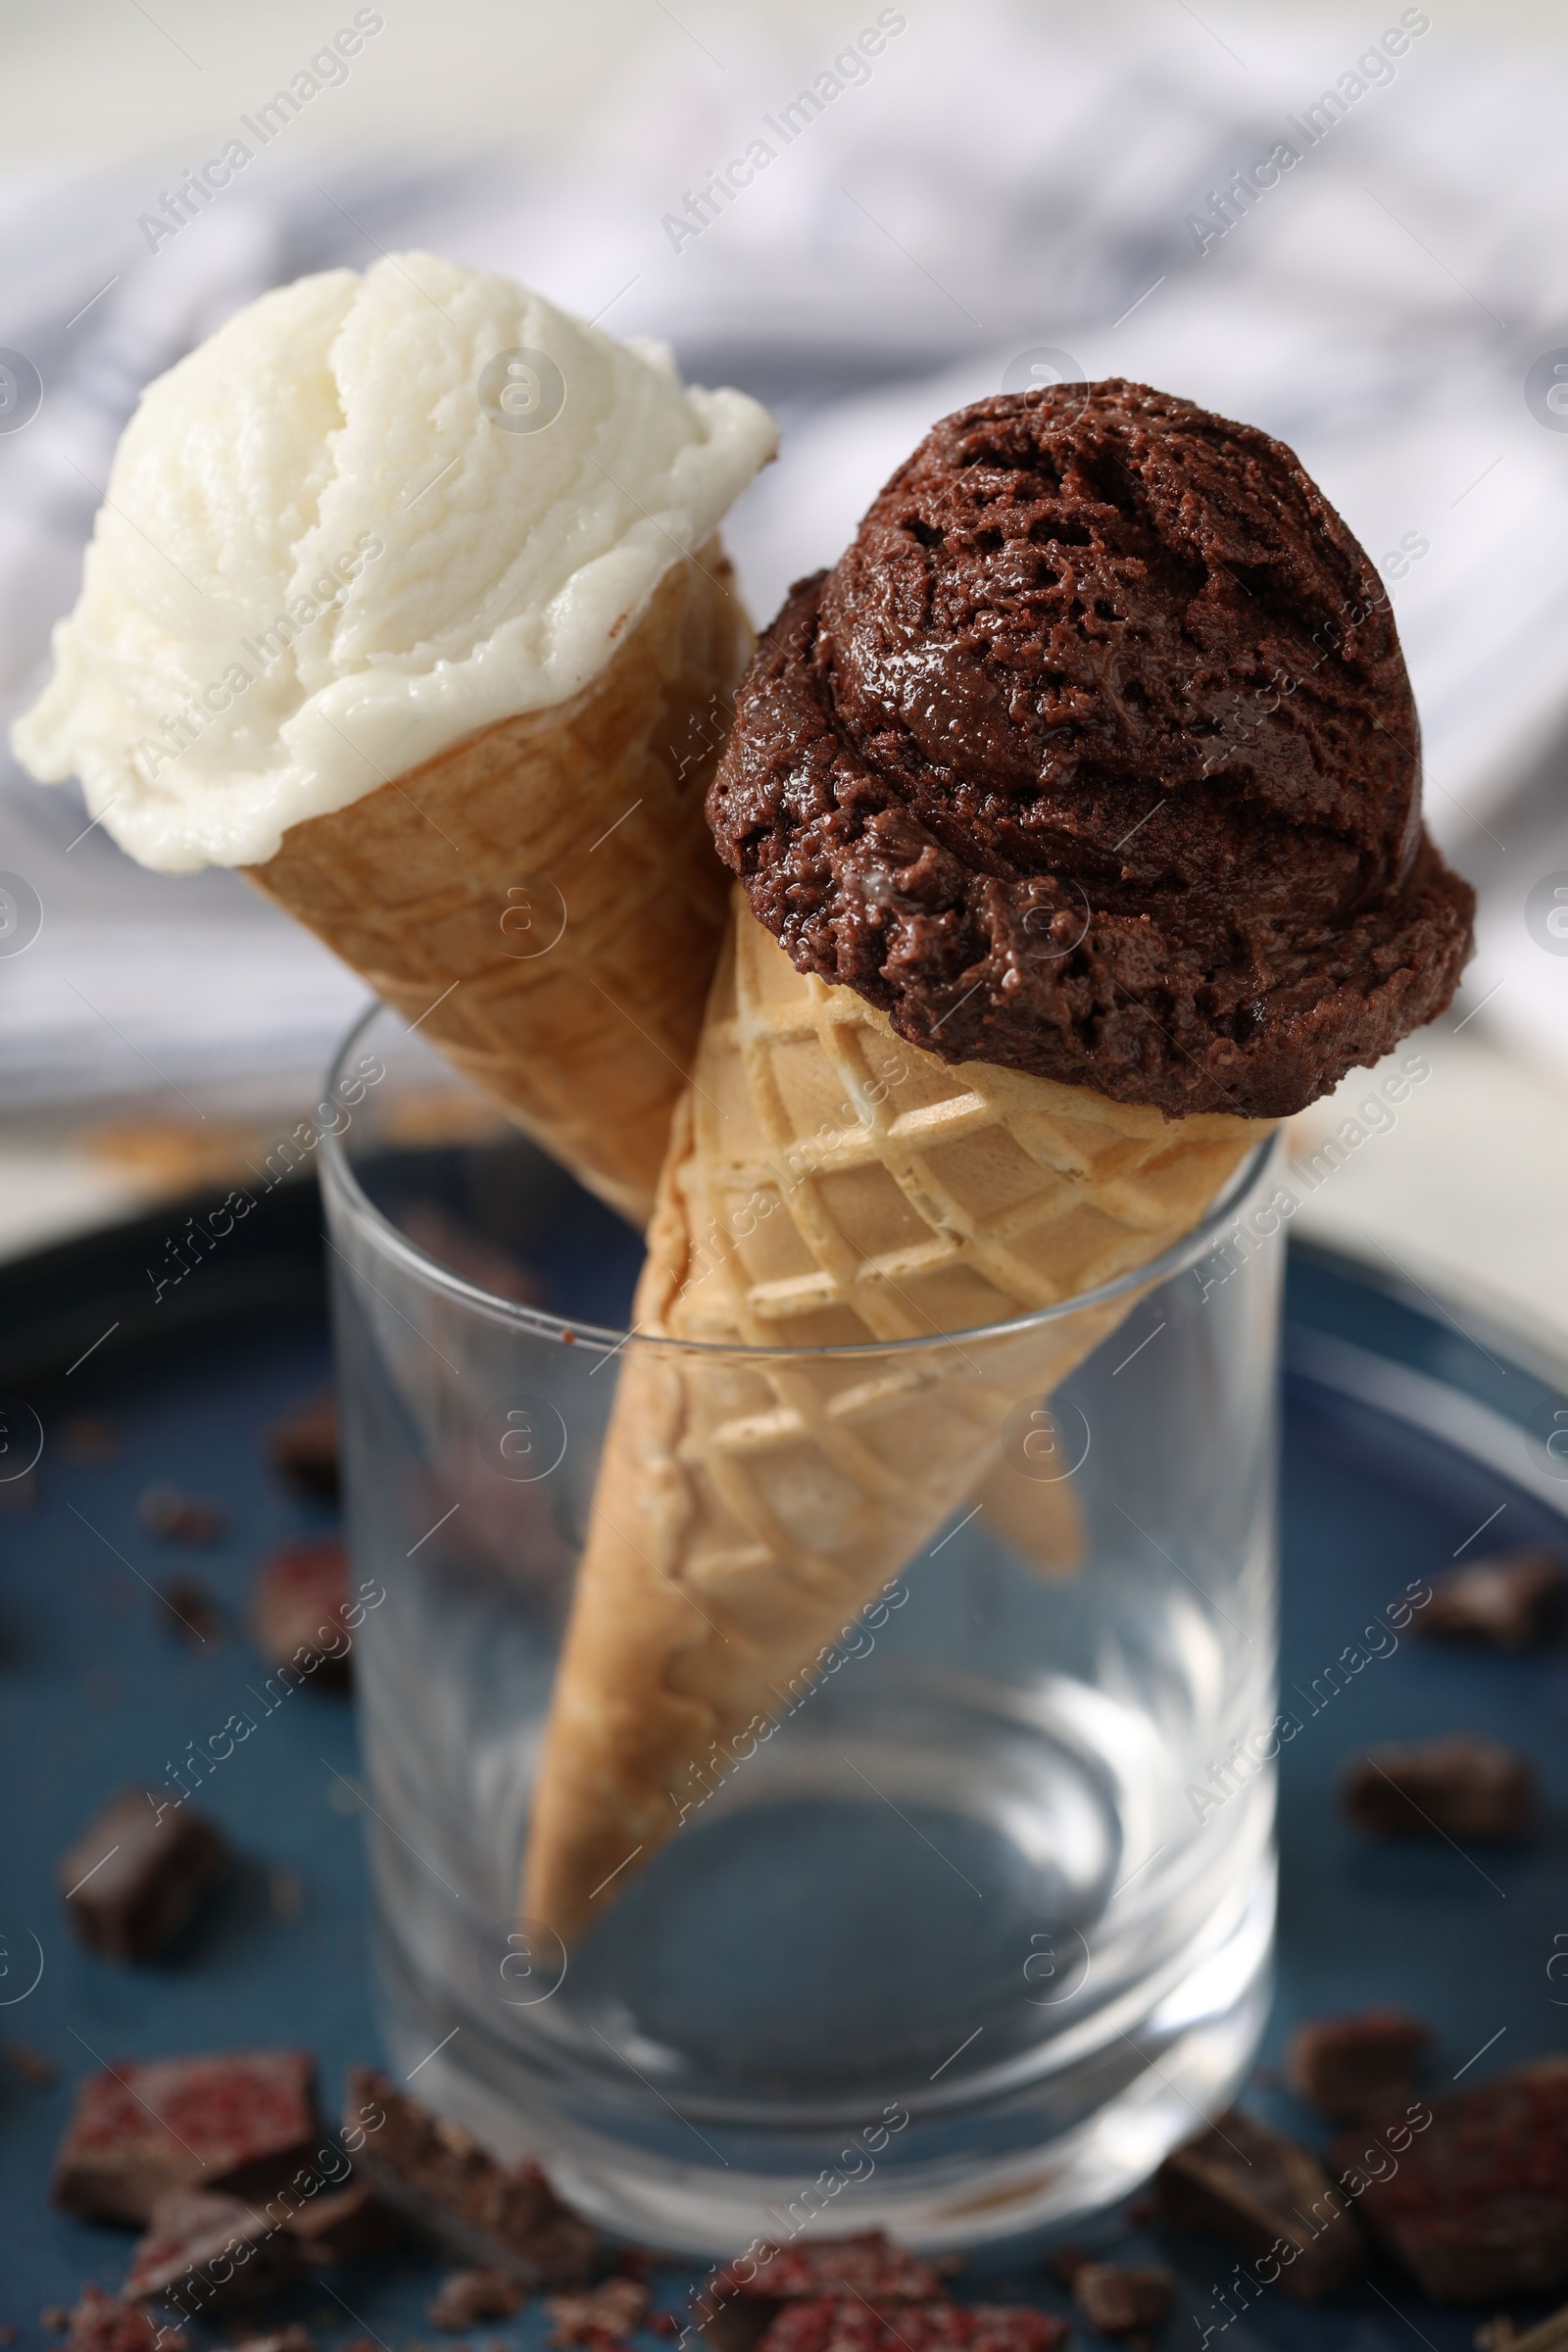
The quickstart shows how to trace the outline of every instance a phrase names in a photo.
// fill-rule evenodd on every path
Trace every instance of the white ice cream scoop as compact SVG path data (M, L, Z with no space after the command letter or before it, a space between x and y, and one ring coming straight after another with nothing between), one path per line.
M777 443L774 419L745 393L684 387L663 346L615 340L504 277L411 252L312 276L259 298L146 390L119 447L75 609L54 631L54 678L13 731L17 758L42 782L79 775L92 812L136 859L168 872L266 862L288 827L354 802L493 721L569 700L604 666L672 563L700 548Z

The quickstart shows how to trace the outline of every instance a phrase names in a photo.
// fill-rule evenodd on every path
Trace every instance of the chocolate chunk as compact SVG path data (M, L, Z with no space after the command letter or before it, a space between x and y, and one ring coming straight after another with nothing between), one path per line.
M318 2142L313 2061L307 2052L287 2048L137 2062L127 2060L85 2079L56 2159L50 2193L59 2206L102 2220L147 2224L160 2198L176 2188L196 2185L263 2198L314 2156Z
M501 2165L460 2126L436 2117L400 2092L387 2075L358 2067L350 2072L347 2093L347 2135L360 2170L388 2203L469 2263L508 2270L529 2288L577 2286L587 2282L597 2248L597 2232L558 2198L538 2164Z
M1428 1637L1506 1650L1521 1650L1541 1645L1560 1626L1568 1578L1568 1556L1544 1546L1528 1546L1481 1559L1433 1578L1431 1601L1412 1619L1412 1630Z
M272 1467L283 1480L308 1498L335 1504L340 1494L339 1422L335 1396L329 1392L304 1402L272 1424L266 1443Z
M1367 2247L1345 2194L1306 2151L1247 2114L1234 2110L1166 2159L1155 2178L1162 2214L1171 2227L1212 2233L1249 2259L1272 2258L1278 2268L1278 2283L1287 2294L1309 2303L1332 2293L1366 2267Z
M1478 1734L1458 1734L1422 1742L1376 1747L1348 1767L1341 1782L1341 1806L1354 1827L1375 1838L1445 1838L1459 1843L1510 1841L1521 1838L1531 1829L1535 1807L1535 1776L1529 1764L1498 1742Z
M192 1577L176 1577L165 1581L158 1589L158 1595L163 1605L162 1620L164 1628L193 1646L215 1646L221 1642L226 1629L225 1615L216 1597L204 1584Z
M76 2306L65 2317L69 2332L61 2352L185 2352L189 2339L179 2332L158 2325L144 2310L106 2294L95 2285L87 2283Z
M205 1498L189 1495L170 1482L159 1482L146 1489L138 1498L137 1515L148 1532L166 1541L206 1547L222 1540L228 1529L228 1515L221 1505Z
M316 2196L289 2217L287 2227L299 2242L306 2260L314 2266L356 2261L400 2251L411 2243L411 2230L403 2217L379 2199L368 2181L353 2181L347 2187Z
M1057 2352L1069 2333L1067 2323L1037 2308L938 2303L893 2303L879 2309L860 2300L829 2298L784 2302L762 2341L764 2352Z
M523 2288L513 2273L494 2269L469 2269L448 2275L427 2310L431 2323L442 2329L458 2331L483 2322L509 2319L521 2307Z
M1470 2303L1544 2294L1568 2282L1568 2059L1549 2057L1440 2101L1367 2143L1359 2133L1342 2136L1329 2153L1377 2241L1405 2266L1433 2301Z
M1156 2328L1169 2313L1176 2284L1170 2273L1156 2266L1120 2266L1090 2261L1077 2266L1072 2282L1073 2299L1079 2310L1100 2333L1112 2337L1146 2333Z
M122 2293L128 2301L159 2300L172 2303L183 2319L194 2319L276 2293L304 2277L305 2263L299 2244L286 2228L284 2217L228 2194L201 2189L179 2189L161 2199L135 2251Z
M1517 2330L1511 2318L1503 2314L1475 2329L1473 2340L1476 2352L1562 2352L1562 2347L1568 2344L1568 2306L1563 2306L1525 2331Z
M304 1664L301 1653L318 1661L312 1674L318 1685L343 1689L350 1683L350 1634L344 1622L348 1602L346 1551L339 1539L326 1539L287 1544L269 1556L259 1571L251 1598L250 1625L257 1648L270 1666Z
M62 1447L68 1459L81 1466L101 1466L116 1459L120 1450L120 1435L115 1423L103 1416L78 1414L67 1417L61 1429Z
M547 2304L552 2325L551 2345L558 2347L582 2346L623 2341L642 2326L651 2298L646 2284L626 2278L612 2278L595 2287L576 2293L552 2297Z
M1284 2071L1290 2087L1305 2102L1330 2119L1350 2121L1401 2106L1411 2093L1414 2065L1432 2038L1429 2028L1406 2013L1392 2007L1375 2007L1355 2015L1305 2021L1296 2029L1287 2046Z
M216 1823L191 1809L163 1800L161 1808L147 1792L130 1788L118 1794L68 1848L57 1868L57 1883L66 1901L76 1936L87 1948L122 1962L136 1962L160 1952L190 1923L212 1890L229 1875L232 1864L229 1848Z
M870 2302L941 2300L945 2290L937 2271L923 2259L891 2242L881 2230L874 2230L841 2238L805 2241L782 2247L765 2244L744 2263L716 2272L707 2285L710 2295L796 2299L860 2295Z
M12 2040L3 2045L5 2059L14 2073L30 2086L42 2089L52 2087L58 2078L58 2070L54 2064L26 2042Z

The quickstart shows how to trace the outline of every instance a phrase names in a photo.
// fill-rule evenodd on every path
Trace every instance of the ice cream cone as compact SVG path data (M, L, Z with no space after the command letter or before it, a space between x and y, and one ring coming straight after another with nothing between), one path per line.
M269 862L243 869L256 887L305 923L578 1177L639 1226L648 1220L674 1104L689 1069L725 917L725 882L702 811L729 702L753 639L717 540L666 571L642 617L605 669L568 703L504 719L346 807L293 825Z
M858 994L799 973L738 893L689 1088L679 1106L635 1310L643 1334L735 1346L812 1349L799 1364L634 1348L620 1377L535 1798L522 1911L571 1941L803 1690L834 1642L999 1461L1004 1423L1019 1400L1051 1392L1127 1313L1126 1293L1062 1322L987 1330L1098 1287L1158 1256L1195 1223L1267 1125L1214 1112L1177 1121L1034 1076L979 1064L948 1065L904 1042ZM881 1358L817 1350L925 1338L930 1348Z

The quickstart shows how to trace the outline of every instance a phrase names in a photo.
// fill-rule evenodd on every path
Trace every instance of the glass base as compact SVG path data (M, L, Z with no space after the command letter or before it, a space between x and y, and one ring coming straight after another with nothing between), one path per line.
M616 2015L580 1983L578 2008L593 2034L662 2102L639 2145L619 2111L595 2120L568 2087L568 2069L542 2067L472 2010L462 2011L382 1930L375 1961L388 2054L428 2104L465 2125L505 2159L539 2156L567 2199L608 2230L703 2257L731 2257L757 2237L777 2241L879 2227L924 2251L965 2248L1070 2224L1132 2192L1203 2117L1221 2112L1248 2070L1268 2011L1275 1904L1274 1866L1267 1844L1250 1880L1140 2002L1114 2001L1031 2059L1018 2042L995 2064L980 2062L982 2026L945 2067L909 2105L884 2094L902 2075L909 2013L890 2017L886 1988L868 2007L832 1960L833 1886L823 1877L854 1883L859 1824L848 1819L826 1839L820 1810L797 1822L788 1803L738 1814L734 1830L767 1831L753 1886L764 1883L796 1838L808 1849L815 1899L760 1972L756 1910L745 1934L707 1913L697 1886L671 1886L669 1913L646 1915L640 1976L664 2017ZM725 2042L747 2048L751 2073L766 2024L765 1983L802 1953L810 1920L816 1921L814 1983L796 1986L778 2075L793 2090L791 2127L758 2113L749 2131L732 2101L683 2096L679 2110L659 2091L669 2027L705 2016L707 2048L721 2063ZM1006 2021L985 1997L1003 1948L1013 1966L1019 1931L1018 1888L993 1837L955 1840L948 1815L943 1855L968 1874L996 1929L972 1933L970 1984L999 2043L1007 2041ZM880 1948L931 1949L932 1886L892 1887L879 1872ZM805 2100L794 2037L813 2018L818 2034L815 2098ZM852 2045L858 2016L864 2042L858 2061L830 2088L821 2060ZM929 1981L952 1988L952 1953L938 1936ZM734 1865L719 1835L710 1861L734 1900ZM787 1923L787 1870L771 1906L774 1926ZM865 1921L849 1921L846 1946L862 1948ZM903 1997L919 1987L904 1970ZM1061 1936L1051 1949L1070 1967Z

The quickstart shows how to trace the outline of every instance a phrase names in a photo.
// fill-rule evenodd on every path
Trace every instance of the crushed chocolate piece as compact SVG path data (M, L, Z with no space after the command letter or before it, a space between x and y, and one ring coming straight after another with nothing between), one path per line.
M267 1450L273 1470L300 1494L313 1500L336 1504L340 1492L339 1419L335 1396L328 1391L298 1405L272 1424L267 1435Z
M1329 2158L1349 2185L1373 2237L1402 2264L1434 2302L1472 2303L1548 2293L1568 2280L1568 2059L1547 2057L1440 2101L1380 2135L1392 2159L1387 2169L1377 2167L1359 2135L1345 2135L1334 2144Z
M1054 2251L1048 2259L1046 2267L1054 2279L1070 2291L1078 2271L1095 2259L1084 2246L1070 2240Z
M1477 1560L1432 1578L1432 1598L1413 1623L1413 1630L1427 1637L1506 1650L1520 1650L1539 1646L1560 1626L1568 1584L1568 1554L1544 1546L1526 1546Z
M158 1482L144 1490L137 1502L137 1514L145 1530L162 1540L197 1546L209 1546L222 1540L228 1529L228 1514L221 1505L206 1498L189 1495L171 1482Z
M597 2232L560 2200L537 2163L503 2166L460 2126L434 2116L400 2091L386 2074L354 2067L347 2082L347 2116L359 2167L384 2199L461 2256L479 2267L507 2268L528 2287L567 2288L587 2283L597 2249ZM378 2111L383 2119L370 2135L361 2130L366 2116Z
M196 2185L263 2198L314 2156L319 2135L314 2101L314 2060L304 2051L283 2048L137 2062L125 2060L84 2080L56 2160L50 2190L57 2205L95 2219L146 2224L162 2196L175 2188Z
M1348 1819L1364 1834L1377 1838L1439 1838L1458 1842L1513 1842L1526 1835L1534 1822L1536 1780L1531 1765L1500 1743L1477 1734L1458 1734L1420 1742L1377 1747L1350 1765L1341 1781L1341 1802Z
M290 1922L302 1916L305 1901L304 1885L299 1873L291 1869L278 1867L269 1871L267 1880L269 1904L273 1917L281 1922Z
M1168 2314L1175 2291L1175 2281L1170 2272L1155 2266L1119 2266L1090 2260L1079 2266L1072 2281L1072 2295L1077 2308L1100 2333L1116 2338L1154 2330Z
M352 1637L344 1621L349 1602L345 1546L335 1538L288 1544L268 1556L258 1572L250 1603L250 1627L257 1647L270 1666L301 1665L308 1656L318 1659L312 1678L319 1686L347 1689L351 1678L349 1653Z
M76 1414L66 1417L60 1432L62 1448L68 1459L79 1466L99 1466L117 1459L121 1447L117 1425L105 1416Z
M164 1607L160 1617L165 1629L192 1645L216 1646L221 1643L226 1631L226 1615L210 1589L194 1577L182 1576L166 1580L157 1590Z
M858 2299L824 2298L785 2302L761 2341L765 2352L1058 2352L1069 2332L1067 2322L1033 2307L906 2303L877 2308Z
M1478 2352L1559 2352L1568 2342L1568 2306L1563 2306L1522 2333L1516 2328L1510 2317L1502 2315L1484 2325L1475 2331L1473 2340Z
M347 2187L316 2195L289 2216L287 2225L311 2265L330 2265L394 2253L411 2244L411 2231L405 2219L379 2199L368 2181L352 2181Z
M163 2300L172 2303L184 2319L198 2319L212 2311L260 2300L298 2281L306 2268L299 2243L286 2227L286 2215L225 2193L185 2187L161 2199L138 2245L122 2291L126 2301Z
M144 2310L107 2294L91 2283L84 2286L79 2301L67 2317L68 2334L62 2352L186 2352L189 2338L155 2322Z
M606 2338L615 2341L624 2340L642 2325L651 2299L646 2284L624 2278L612 2278L588 2290L549 2298L548 2309L552 2325L551 2345L558 2347L600 2344Z
M40 2326L48 2332L63 2332L71 2324L71 2313L65 2306L54 2305L42 2307L39 2317ZM99 2290L89 2287L85 2292L96 2294Z
M9 2041L4 2046L4 2056L12 2071L22 2080L36 2088L51 2088L58 2078L58 2070L54 2064L28 2044L22 2041Z
M927 2261L891 2242L882 2230L874 2230L835 2239L813 2239L779 2247L763 2243L746 2263L714 2272L705 2291L710 2295L793 2299L859 2295L869 2302L922 2302L942 2299L944 2291L939 2274Z
M513 2273L495 2269L469 2269L449 2274L428 2308L428 2317L434 2326L454 2332L486 2321L510 2319L523 2302L523 2288Z
M1415 2064L1432 2039L1430 2029L1408 2013L1383 2005L1349 2016L1303 2021L1294 2032L1286 2048L1285 2069L1287 2083L1306 2104L1334 2120L1351 2121L1401 2105L1411 2094Z
M1304 2149L1251 2117L1233 2109L1210 2129L1167 2157L1154 2180L1163 2217L1173 2228L1209 2232L1250 2260L1275 2254L1281 2289L1298 2300L1313 2302L1333 2292L1365 2268L1368 2248L1345 2193Z
M190 1923L211 1892L231 1873L232 1856L220 1828L205 1815L166 1800L160 1805L147 1791L127 1788L112 1799L63 1854L55 1875L79 1943L109 1958L126 1963L147 1959L164 1949Z

